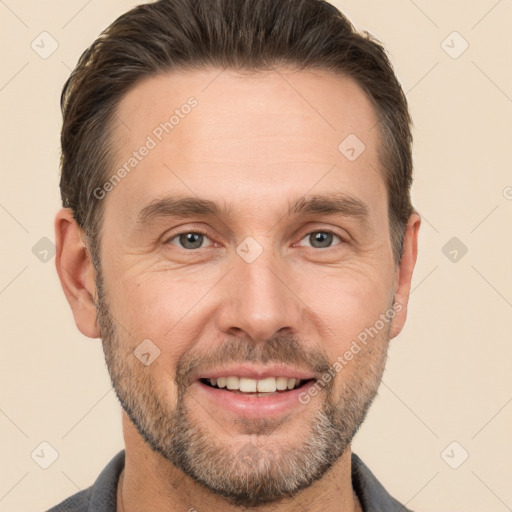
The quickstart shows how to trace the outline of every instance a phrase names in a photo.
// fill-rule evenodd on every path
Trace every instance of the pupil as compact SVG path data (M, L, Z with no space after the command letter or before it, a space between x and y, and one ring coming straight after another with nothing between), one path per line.
M180 236L180 242L185 248L194 249L201 247L203 239L203 235L198 233L188 233Z
M328 247L332 241L332 234L323 232L317 232L317 233L310 236L314 237L312 239L313 243L311 244L315 247Z

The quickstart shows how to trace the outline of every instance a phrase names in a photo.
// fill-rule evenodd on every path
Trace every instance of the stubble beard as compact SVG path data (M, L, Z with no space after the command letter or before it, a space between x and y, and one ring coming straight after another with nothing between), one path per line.
M321 404L312 415L310 427L305 429L302 436L296 436L294 445L283 446L283 442L274 442L273 436L287 431L286 418L280 423L263 422L247 425L248 441L241 446L232 439L228 443L216 437L205 425L193 420L193 414L187 406L188 387L186 378L192 366L190 358L176 368L177 401L173 408L161 382L155 382L153 372L136 358L127 340L123 340L107 303L101 271L97 275L98 303L98 320L106 363L115 392L123 408L145 442L155 451L196 482L236 506L253 507L274 503L291 498L324 476L344 452L363 422L377 392L384 370L391 323L380 340L375 339L351 363L356 365L343 382L342 389L335 394L334 379L320 392L325 395L316 401ZM293 363L290 358L302 354L312 368L310 353L293 339L279 337L257 347L249 341L239 340L232 344L231 359L240 362L247 360L266 362ZM315 369L331 367L322 353L315 353ZM283 352L286 343L294 345Z

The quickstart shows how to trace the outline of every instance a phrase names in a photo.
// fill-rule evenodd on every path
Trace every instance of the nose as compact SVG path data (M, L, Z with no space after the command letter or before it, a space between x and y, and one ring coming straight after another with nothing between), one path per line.
M248 263L239 257L235 257L234 267L224 285L223 298L218 317L218 327L223 332L234 335L239 335L241 330L254 341L266 341L279 331L290 331L295 332L299 330L299 322L305 307L294 291L296 286L290 272L283 263L279 264L271 251L264 251L254 262Z

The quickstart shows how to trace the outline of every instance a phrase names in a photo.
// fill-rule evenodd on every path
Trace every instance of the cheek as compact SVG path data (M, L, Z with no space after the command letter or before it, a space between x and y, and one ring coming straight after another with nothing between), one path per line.
M198 282L195 278L184 279L168 272L154 272L125 281L116 289L116 316L125 328L120 331L125 343L130 345L131 350L137 350L139 345L146 343L157 354L156 363L154 370L156 382L167 382L166 386L174 386L175 371L180 357L191 349L200 338L205 319L209 317L204 310L204 292L212 287L208 282ZM203 280L207 277L203 273Z
M210 287L210 281L204 273L202 280L191 276L184 278L170 272L150 272L134 277L127 277L116 286L115 293L116 311L120 318L124 318L127 326L140 334L144 334L148 337L152 335L160 339L173 330L198 306L202 296Z
M316 280L315 292L308 295L308 304L311 308L322 320L328 329L331 345L330 349L342 350L365 329L373 326L386 311L390 305L391 295L391 284L382 279L371 279L367 276L363 279L336 277L331 276L321 281Z

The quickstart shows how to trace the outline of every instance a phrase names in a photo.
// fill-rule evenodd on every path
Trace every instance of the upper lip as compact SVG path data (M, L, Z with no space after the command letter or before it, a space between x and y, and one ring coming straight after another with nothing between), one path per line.
M294 378L300 380L309 380L315 378L315 373L297 369L289 366L281 365L262 366L247 364L239 365L225 366L221 368L208 370L198 373L197 380L202 379L207 379L223 377L235 376L259 380L269 377L279 377Z

